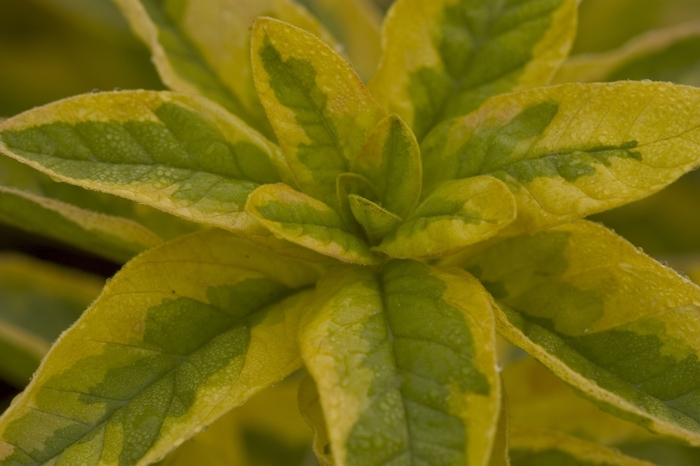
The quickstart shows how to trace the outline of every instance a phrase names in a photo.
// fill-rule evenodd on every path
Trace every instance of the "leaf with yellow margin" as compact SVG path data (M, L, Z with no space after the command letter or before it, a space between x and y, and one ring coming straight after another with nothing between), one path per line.
M302 466L304 459L309 452L309 444L311 440L311 430L306 424L299 411L297 404L300 377L293 377L256 394L243 405L234 409L219 419L202 432L180 446L163 461L162 466L190 466L200 464L208 466L229 466L238 465L261 466Z
M397 113L412 127L419 141L440 121L469 113L493 95L545 85L566 57L576 32L577 0L472 1L468 0L397 0L389 11L384 23L382 37L384 49L378 70L369 85L371 91L387 111Z
M700 416L696 409L700 388L700 344L700 287L645 255L623 239L600 225L581 220L532 235L508 239L463 262L464 268L475 274L500 304L501 310L496 312L498 332L528 352L560 378L575 388L577 392L610 413L635 422L655 432L700 447Z
M381 244L376 249L392 257L403 258L416 258L433 256L451 252L492 237L508 225L515 219L516 211L515 201L507 186L498 179L488 176L478 176L444 183L433 191L395 231L385 237Z
M316 383L331 442L331 450L336 464L344 466L379 464L412 464L427 461L436 466L488 465L496 433L501 399L500 382L496 368L491 299L478 282L458 269L441 271L418 262L396 260L386 264L380 274L367 267L339 267L330 272L318 283L314 299L303 319L299 332L302 355L307 369Z
M338 212L316 199L294 190L285 184L263 185L252 193L246 206L246 211L279 238L342 261L368 265L377 263L378 259L370 250L366 242L343 220Z
M98 295L104 282L101 278L79 271L59 266L16 254L0 254L0 378L22 388L28 383L39 363L59 335L77 319L83 311Z
M263 15L272 15L305 29L334 45L333 37L306 10L290 0L115 0L117 4L129 21L134 31L149 47L153 56L153 60L164 83L173 90L202 95L219 103L250 125L270 138L274 136L255 92L250 63L250 28L257 17Z
M301 191L337 209L336 179L341 173L349 172L357 154L372 130L384 116L384 112L377 104L349 65L329 47L311 34L293 26L270 18L260 18L254 23L252 41L252 59L256 88L277 135L281 147L294 174L294 178Z
M0 419L0 463L20 465L53 462L145 465L161 459L168 451L256 393L284 378L301 366L295 330L312 291L304 289L317 280L318 271L309 264L282 258L221 230L210 230L181 238L148 251L131 261L110 281L98 299L54 345L31 382Z
M666 83L640 82L620 82L605 84L567 84L530 90L492 98L474 113L447 123L435 130L422 144L424 195L446 180L489 174L503 180L516 198L518 218L502 232L503 236L530 233L640 199L661 189L700 164L700 114L696 111L700 102L700 89Z
M299 3L305 6L323 23L339 42L347 54L353 67L366 82L375 71L381 54L380 33L382 15L372 0L298 0Z

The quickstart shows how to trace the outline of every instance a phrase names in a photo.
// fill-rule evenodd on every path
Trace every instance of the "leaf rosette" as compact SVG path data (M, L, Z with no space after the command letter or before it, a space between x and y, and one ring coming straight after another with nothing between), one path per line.
M0 123L0 146L7 175L0 177L0 219L36 231L46 218L61 227L51 235L119 261L130 260L47 354L32 381L0 419L0 465L61 464L183 464L197 456L253 462L256 452L249 433L256 421L274 430L274 412L252 421L239 405L302 368L308 375L288 381L314 434L313 449L323 465L503 465L560 458L585 464L648 464L548 426L508 426L507 400L501 382L496 332L529 353L584 397L613 414L690 445L700 446L699 288L606 229L581 218L651 195L700 164L700 89L667 83L627 82L546 86L564 61L573 40L578 4L575 0L467 1L397 0L378 31L378 15L365 1L316 0L303 7L291 1L117 0L134 31L150 46L158 72L171 91L122 91L78 96L34 109ZM298 445L291 417L274 442ZM31 347L30 337L12 340L20 351ZM363 38L353 32L359 24L371 29ZM24 377L34 366L10 369ZM327 21L328 30L310 12Z

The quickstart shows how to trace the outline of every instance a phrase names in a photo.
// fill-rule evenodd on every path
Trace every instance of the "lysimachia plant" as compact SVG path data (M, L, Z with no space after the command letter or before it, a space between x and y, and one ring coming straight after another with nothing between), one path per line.
M85 94L31 110L0 123L0 220L126 263L72 326L55 341L28 385L0 418L0 465L257 464L249 433L257 428L276 433L284 453L276 464L487 466L540 464L649 465L605 446L623 440L661 438L700 447L700 287L644 254L612 231L583 217L644 198L700 165L700 89L657 81L546 85L553 81L614 79L612 72L660 48L638 48L594 62L590 78L571 63L562 68L576 33L577 0L397 0L383 19L363 0L201 0L115 0L138 36L150 47L157 70L170 91L120 91ZM59 333L97 295L95 279L16 259L0 262L0 289L12 290L30 308L57 307L65 311L53 321L23 314L2 316L0 343L15 352L0 365L3 376L22 383ZM504 369L505 391L515 394L511 417L500 371L513 352L496 335L527 352L584 398L622 420L577 405L555 378L545 384L566 409L583 413L578 424L558 421L531 383L542 370L531 360ZM308 439L290 408L297 393L300 411L313 430L314 460L304 454Z

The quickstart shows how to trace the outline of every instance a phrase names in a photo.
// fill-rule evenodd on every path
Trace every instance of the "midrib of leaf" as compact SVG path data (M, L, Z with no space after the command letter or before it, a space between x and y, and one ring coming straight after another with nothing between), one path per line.
M154 18L161 21L156 21L158 29L165 28L180 41L187 53L181 52L175 52L171 49L167 49L167 55L181 57L195 64L209 75L214 86L208 88L212 94L224 98L222 104L230 111L241 118L247 123L264 133L266 137L274 141L275 137L264 114L257 116L253 114L245 107L237 96L222 82L217 71L210 66L197 48L181 31L163 5L151 0L141 0L144 7ZM197 82L196 86L206 89L201 83Z
M89 431L77 438L63 449L59 454L45 460L43 464L59 459L63 453L79 442L100 429L104 428L114 415L130 403L133 399L151 387L171 376L193 355L220 336L238 327L248 327L247 322L257 313L269 308L272 304L267 304L262 307L253 311L246 316L237 320L225 328L208 341L199 346L187 355L180 355L135 345L129 345L112 342L91 340L107 345L113 344L132 347L147 352L163 354L179 360L173 367L144 386L130 399L124 400L118 400L82 392L74 392L84 396L120 402L121 406L108 413L102 421L93 426L84 422L71 419L71 421L93 427ZM23 452L39 465L39 461L18 446L2 440ZM173 400L177 393L173 389L173 396L168 404L166 413L170 412ZM246 362L247 353L244 353L242 362L238 374L242 372ZM150 449L153 444L159 440L158 434L146 450ZM33 408L48 415L55 416L52 413ZM293 291L300 292L308 288L300 288ZM42 388L53 390L52 387L47 386ZM173 385L176 385L176 380L173 380ZM161 424L166 419L162 418ZM248 331L248 339L251 336ZM285 295L279 298L284 299Z
M344 155L337 140L337 136L330 126L321 109L316 105L308 91L301 83L289 67L286 60L283 60L280 53L280 61L289 76L291 76L293 80L309 104L309 106L318 116L331 140L333 141L333 147L344 163L347 171L348 170ZM312 142L314 142L306 130L304 131ZM303 128L308 123L303 123L299 122ZM268 31L265 29L266 35ZM275 51L279 54L276 48ZM295 120L297 117L295 114ZM270 44L273 48L275 47Z

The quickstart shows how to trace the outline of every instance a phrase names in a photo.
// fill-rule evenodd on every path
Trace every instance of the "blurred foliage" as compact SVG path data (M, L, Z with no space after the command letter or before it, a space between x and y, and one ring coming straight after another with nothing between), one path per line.
M132 88L163 89L162 85L150 62L149 54L144 46L132 37L124 20L109 0L1 0L0 5L0 60L3 64L0 76L0 116L9 116L30 108L72 95L89 92L94 89Z

